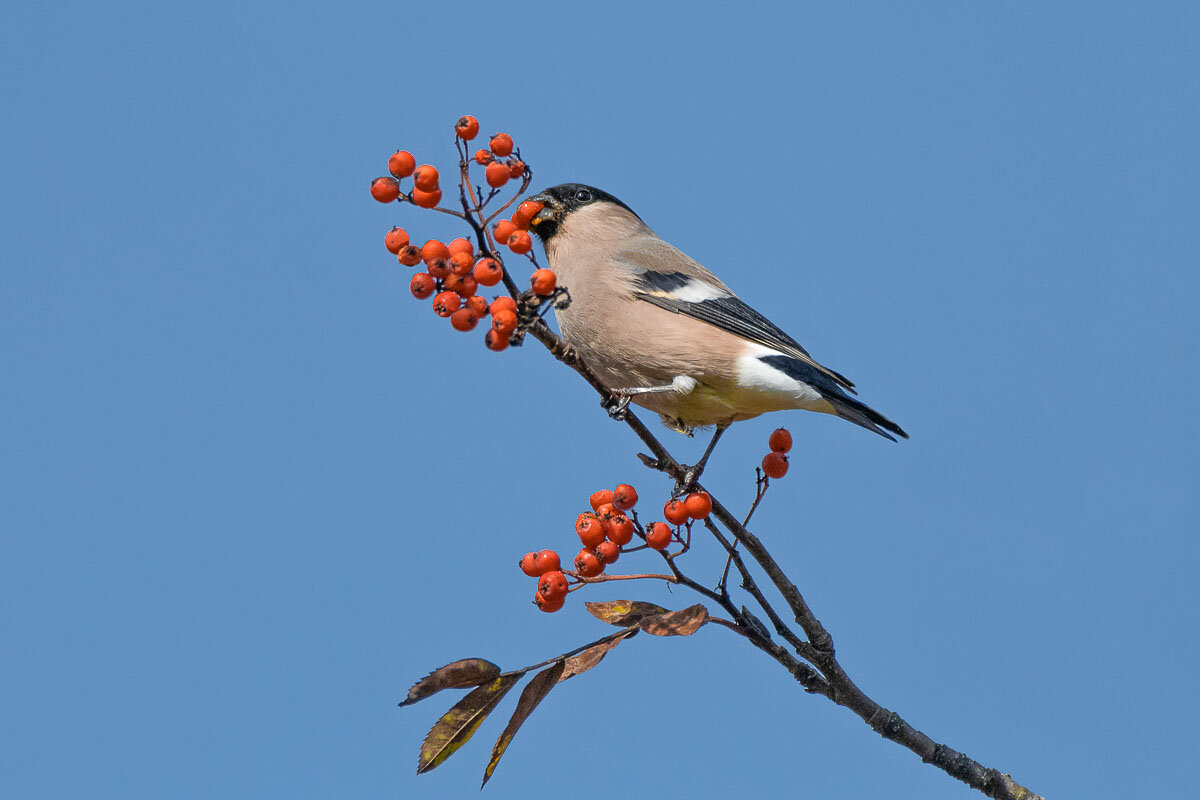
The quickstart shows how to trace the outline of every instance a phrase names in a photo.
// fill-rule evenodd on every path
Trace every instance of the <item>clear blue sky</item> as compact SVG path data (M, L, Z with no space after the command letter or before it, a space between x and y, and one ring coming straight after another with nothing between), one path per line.
M414 776L417 744L449 700L395 708L411 681L455 657L480 656L518 667L605 633L575 602L553 617L537 613L515 559L532 547L570 548L572 521L593 489L631 480L650 503L669 487L634 461L632 435L603 416L590 389L535 346L492 355L407 295L408 275L381 246L386 228L401 223L421 237L455 235L445 219L371 201L366 187L398 146L450 168L450 123L463 112L514 135L543 186L575 179L607 188L861 389L861 396L913 434L898 446L837 420L795 411L736 425L718 452L707 483L733 506L745 506L769 430L786 423L798 440L792 471L760 509L756 527L834 634L845 666L867 692L926 732L1053 797L1192 797L1198 753L1196 311L1199 289L1200 14L1195 4L878 3L767 6L388 3L341 8L289 3L12 4L0 12L4 172L0 314L0 793L13 798L473 797L500 718L436 773ZM714 627L689 639L629 641L593 673L559 687L522 731L485 794L497 800L556 786L576 797L964 798L977 796L822 699L803 695L775 663ZM687 593L601 586L592 600L631 595L682 607ZM695 458L703 444L661 431L682 458ZM718 559L700 551L692 569L716 578Z

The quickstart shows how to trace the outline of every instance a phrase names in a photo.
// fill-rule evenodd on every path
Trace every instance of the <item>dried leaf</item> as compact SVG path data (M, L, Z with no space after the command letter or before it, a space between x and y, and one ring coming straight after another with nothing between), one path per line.
M407 706L432 695L444 689L473 687L478 686L495 678L501 671L497 665L483 659L463 659L437 669L411 687L405 700L398 705Z
M440 765L469 740L483 721L505 695L523 676L524 671L499 676L473 690L438 720L427 735L420 748L417 775L429 771Z
M692 634L708 621L709 615L706 608L702 604L697 604L681 610L643 618L637 623L640 629L652 635L661 636L686 636Z
M647 616L667 613L666 609L651 603L640 601L617 600L602 602L585 602L585 606L589 612L598 619L609 624L620 627L627 627L637 624L640 619Z
M589 670L596 666L610 650L614 648L622 641L636 635L638 631L635 627L610 640L604 641L566 659L564 671L559 680L560 682Z
M481 788L486 785L498 763L520 727L550 691L559 681L566 663L564 659L556 662L551 666L536 675L525 687L518 701L517 706L507 726L498 739L494 747L482 781Z

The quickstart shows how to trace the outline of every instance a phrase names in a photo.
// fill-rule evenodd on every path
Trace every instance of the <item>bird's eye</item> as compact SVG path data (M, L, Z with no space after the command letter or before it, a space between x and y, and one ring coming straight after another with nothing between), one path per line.
M585 203L591 201L593 198L592 193L586 190L580 190L575 193L574 197L578 202Z

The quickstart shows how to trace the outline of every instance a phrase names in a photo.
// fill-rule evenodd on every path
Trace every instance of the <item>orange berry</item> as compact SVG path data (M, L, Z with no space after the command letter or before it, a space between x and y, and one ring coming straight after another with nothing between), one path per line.
M430 239L422 246L421 251L422 257L427 264L431 261L437 259L448 259L450 254L447 246L439 240L434 239Z
M524 230L529 229L531 219L544 208L544 204L540 202L527 200L521 203L518 207L514 215L513 220L517 227Z
M664 509L664 515L668 522L674 525L679 525L688 521L689 515L683 502L678 499L672 499L665 504Z
M583 577L594 577L600 575L604 570L604 565L592 549L585 547L575 557L574 564L576 571Z
M410 194L413 203L419 207L426 208L434 208L440 203L442 196L442 191L439 189L429 192L422 190L418 188L414 188Z
M444 279L450 275L448 262L444 259L435 259L426 263L427 271L435 278L440 279Z
M462 276L455 273L449 273L444 277L443 284L444 288L448 291L452 291L464 299L473 296L477 290L477 282L470 276Z
M533 552L529 552L522 557L518 563L519 568L527 575L531 577L539 577L543 573L536 571L536 561L537 553Z
M508 247L514 252L518 254L524 254L529 252L532 248L532 240L531 236L527 231L521 230L517 230L512 233L507 241Z
M497 262L491 258L483 258L475 263L472 274L480 285L487 286L493 286L497 284L501 281L503 274L503 270Z
M535 566L540 571L538 575L553 571L558 571L562 568L559 556L555 550L545 549L535 553Z
M669 546L673 535L672 529L666 524L662 522L654 522L647 528L646 535L646 542L651 549L662 550Z
M493 317L492 328L499 334L507 338L516 330L518 323L517 316L512 312L502 308L500 311L493 311Z
M397 227L393 227L385 236L385 245L386 249L394 254L398 254L401 248L409 244L409 235L403 228Z
M566 576L559 570L544 572L540 577L538 584L538 593L548 600L552 601L565 596L567 594L568 584Z
M389 157L388 164L388 171L397 178L404 178L410 176L413 172L415 168L415 159L412 154L407 151L398 150Z
M478 134L479 128L478 120L474 116L468 115L464 115L459 118L454 127L457 136L465 141L471 140Z
M448 250L451 255L460 252L464 252L470 255L474 255L474 247L471 241L463 237L459 237L451 241L448 245Z
M412 267L416 265L422 261L421 253L420 249L413 245L409 244L401 248L398 253L398 259L401 264Z
M606 531L604 523L593 514L588 513L580 515L575 527L578 536L585 547L594 547L606 539Z
M495 329L490 329L486 332L484 342L486 347L491 350L497 352L502 351L509 346L509 336L500 334Z
M763 472L770 478L778 479L784 477L789 469L788 458L783 453L772 451L763 458L761 465Z
M612 491L606 489L596 491L590 496L589 501L594 512L602 505L609 503L613 503L614 495Z
M509 310L516 316L517 310L517 305L511 296L498 296L493 301L490 310L493 315L502 310Z
M481 296L476 294L470 296L465 299L464 305L474 310L480 319L488 315L489 309L487 299Z
M461 298L453 292L449 291L442 291L435 296L433 303L433 309L440 317L448 317L458 310L461 304Z
M711 512L713 507L711 496L706 492L700 491L689 494L684 501L685 510L690 518L696 520L700 520L706 518Z
M783 453L789 452L792 446L792 437L789 431L785 428L779 428L772 432L769 438L769 449L774 452Z
M603 541L593 549L597 557L603 564L608 565L617 561L621 551L620 546L612 541Z
M479 318L476 312L472 309L468 307L461 307L450 316L451 325L457 330L464 332L472 330L476 327Z
M508 167L502 163L494 161L488 164L485 170L485 179L489 186L496 188L502 187L510 179Z
M535 271L531 276L531 287L536 294L540 296L544 296L552 294L556 287L556 275L552 270L543 268ZM529 236L526 232L525 236L528 241Z
M512 153L514 144L511 136L505 133L498 133L493 136L489 142L489 147L494 154L499 157L507 157Z
M595 509L595 514L598 518L603 519L618 513L611 502L602 502Z
M566 594L553 600L549 600L543 597L539 592L535 592L534 604L543 612L552 613L562 609L565 603Z
M638 498L637 492L631 485L625 484L620 484L611 493L613 506L622 511L631 509L636 505Z
M618 545L623 546L627 544L632 540L634 531L634 524L624 515L619 513L615 513L605 519L605 523L607 538L612 542Z
M373 198L382 203L388 203L396 200L400 196L400 191L398 183L396 179L392 177L380 177L373 180L370 186L370 192ZM507 169L505 169L505 180L507 180Z
M431 165L426 164L421 166L415 170L414 177L414 183L416 188L424 192L433 192L439 188L439 174L437 169Z
M509 175L511 179L516 179L521 177L525 173L526 165L518 159L519 160L512 160L509 164Z
M501 220L495 224L493 230L494 236L497 243L506 244L509 238L517 229L514 223L510 220Z
M478 149L474 155L474 161L480 165L487 165L493 160L493 156L487 149Z
M415 273L410 280L410 292L418 299L426 299L432 295L436 287L434 279L428 273Z
M451 271L459 275L467 275L472 272L474 265L473 254L459 251L452 254L449 261Z

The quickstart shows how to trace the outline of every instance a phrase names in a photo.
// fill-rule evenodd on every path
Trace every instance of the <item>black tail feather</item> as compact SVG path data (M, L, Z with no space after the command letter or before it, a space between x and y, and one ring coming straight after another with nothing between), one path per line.
M831 393L822 392L822 396L833 406L838 416L861 426L895 442L896 440L889 432L905 439L909 438L908 434L898 425L855 398L840 394L835 395Z

